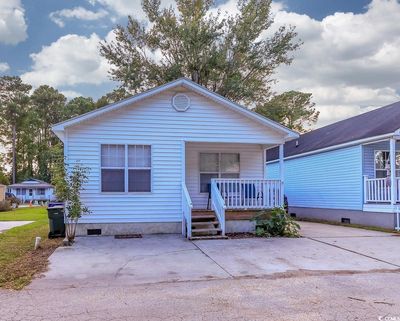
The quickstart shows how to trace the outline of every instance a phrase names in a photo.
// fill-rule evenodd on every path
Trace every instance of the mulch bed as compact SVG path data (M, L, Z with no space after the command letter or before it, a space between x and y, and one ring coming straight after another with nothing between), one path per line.
M231 239L235 239L252 238L257 238L258 236L256 234L248 232L243 232L241 233L238 232L234 233L226 233L225 235Z
M62 238L56 239L46 239L42 241L40 247L36 250L30 251L20 257L10 264L5 267L1 274L0 282L0 286L5 288L19 290L30 283L33 278L38 275L47 271L48 263L48 258L55 250L57 248L62 245Z

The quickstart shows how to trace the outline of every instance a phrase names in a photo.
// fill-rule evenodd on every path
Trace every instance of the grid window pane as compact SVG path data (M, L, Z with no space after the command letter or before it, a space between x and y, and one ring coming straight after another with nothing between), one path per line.
M124 192L124 169L103 169L102 168L101 173L102 192Z
M101 166L104 167L124 167L125 165L125 146L123 145L113 145L107 144L109 145L101 145Z
M375 155L375 178L386 178L389 170L390 170L390 153L387 151L376 151L374 157ZM400 169L400 152L396 152L396 169ZM399 171L396 171L396 175L398 178Z
M205 193L209 192L209 184L211 184L211 179L214 178L218 178L218 173L214 173L216 174L200 174L200 191L201 193Z
M224 173L239 173L240 169L240 167L239 154L235 153L224 153L222 154L221 155L221 172Z
M129 169L128 174L128 191L131 192L150 192L151 190L151 170L147 169Z
M128 146L128 167L151 167L151 146L147 145L132 145Z
M201 153L200 156L200 171L203 172L211 172L211 173L220 171L219 170L219 154L217 153Z

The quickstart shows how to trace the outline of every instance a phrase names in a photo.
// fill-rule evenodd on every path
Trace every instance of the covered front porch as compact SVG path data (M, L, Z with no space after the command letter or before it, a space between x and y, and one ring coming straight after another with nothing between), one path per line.
M389 139L363 145L363 211L388 212L396 212L400 203L400 155L398 137L394 137Z
M234 219L243 220L244 212L255 212L282 206L284 202L283 181L283 145L280 143L280 179L272 180L265 179L265 158L266 150L278 144L215 143L197 142L185 142L184 146L185 152L185 179L182 183L182 206L183 212L182 233L190 239L213 231L212 235L225 236L226 228L226 221Z

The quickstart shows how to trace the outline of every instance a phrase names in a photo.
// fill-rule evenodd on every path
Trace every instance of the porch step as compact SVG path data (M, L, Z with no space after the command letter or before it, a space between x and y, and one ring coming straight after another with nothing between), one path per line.
M189 239L193 241L196 240L204 240L221 239L228 239L228 237L227 236L219 235L213 235L209 236L193 236Z
M192 222L205 221L215 220L215 215L211 214L206 214L204 215L192 215Z
M218 225L219 223L218 221L214 220L212 221L205 221L201 222L201 221L199 222L195 221L197 222L192 222L192 227L202 226L207 225Z
M196 233L206 233L215 232L219 233L217 232L221 232L223 231L219 228L201 228L199 229L192 229L192 234L194 233L198 234Z

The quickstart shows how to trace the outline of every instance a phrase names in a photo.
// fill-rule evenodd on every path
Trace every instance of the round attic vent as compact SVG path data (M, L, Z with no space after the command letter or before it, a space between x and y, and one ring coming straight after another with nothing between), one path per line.
M176 111L183 112L187 110L190 106L190 99L186 94L178 93L179 94L175 94L172 99L172 104Z

